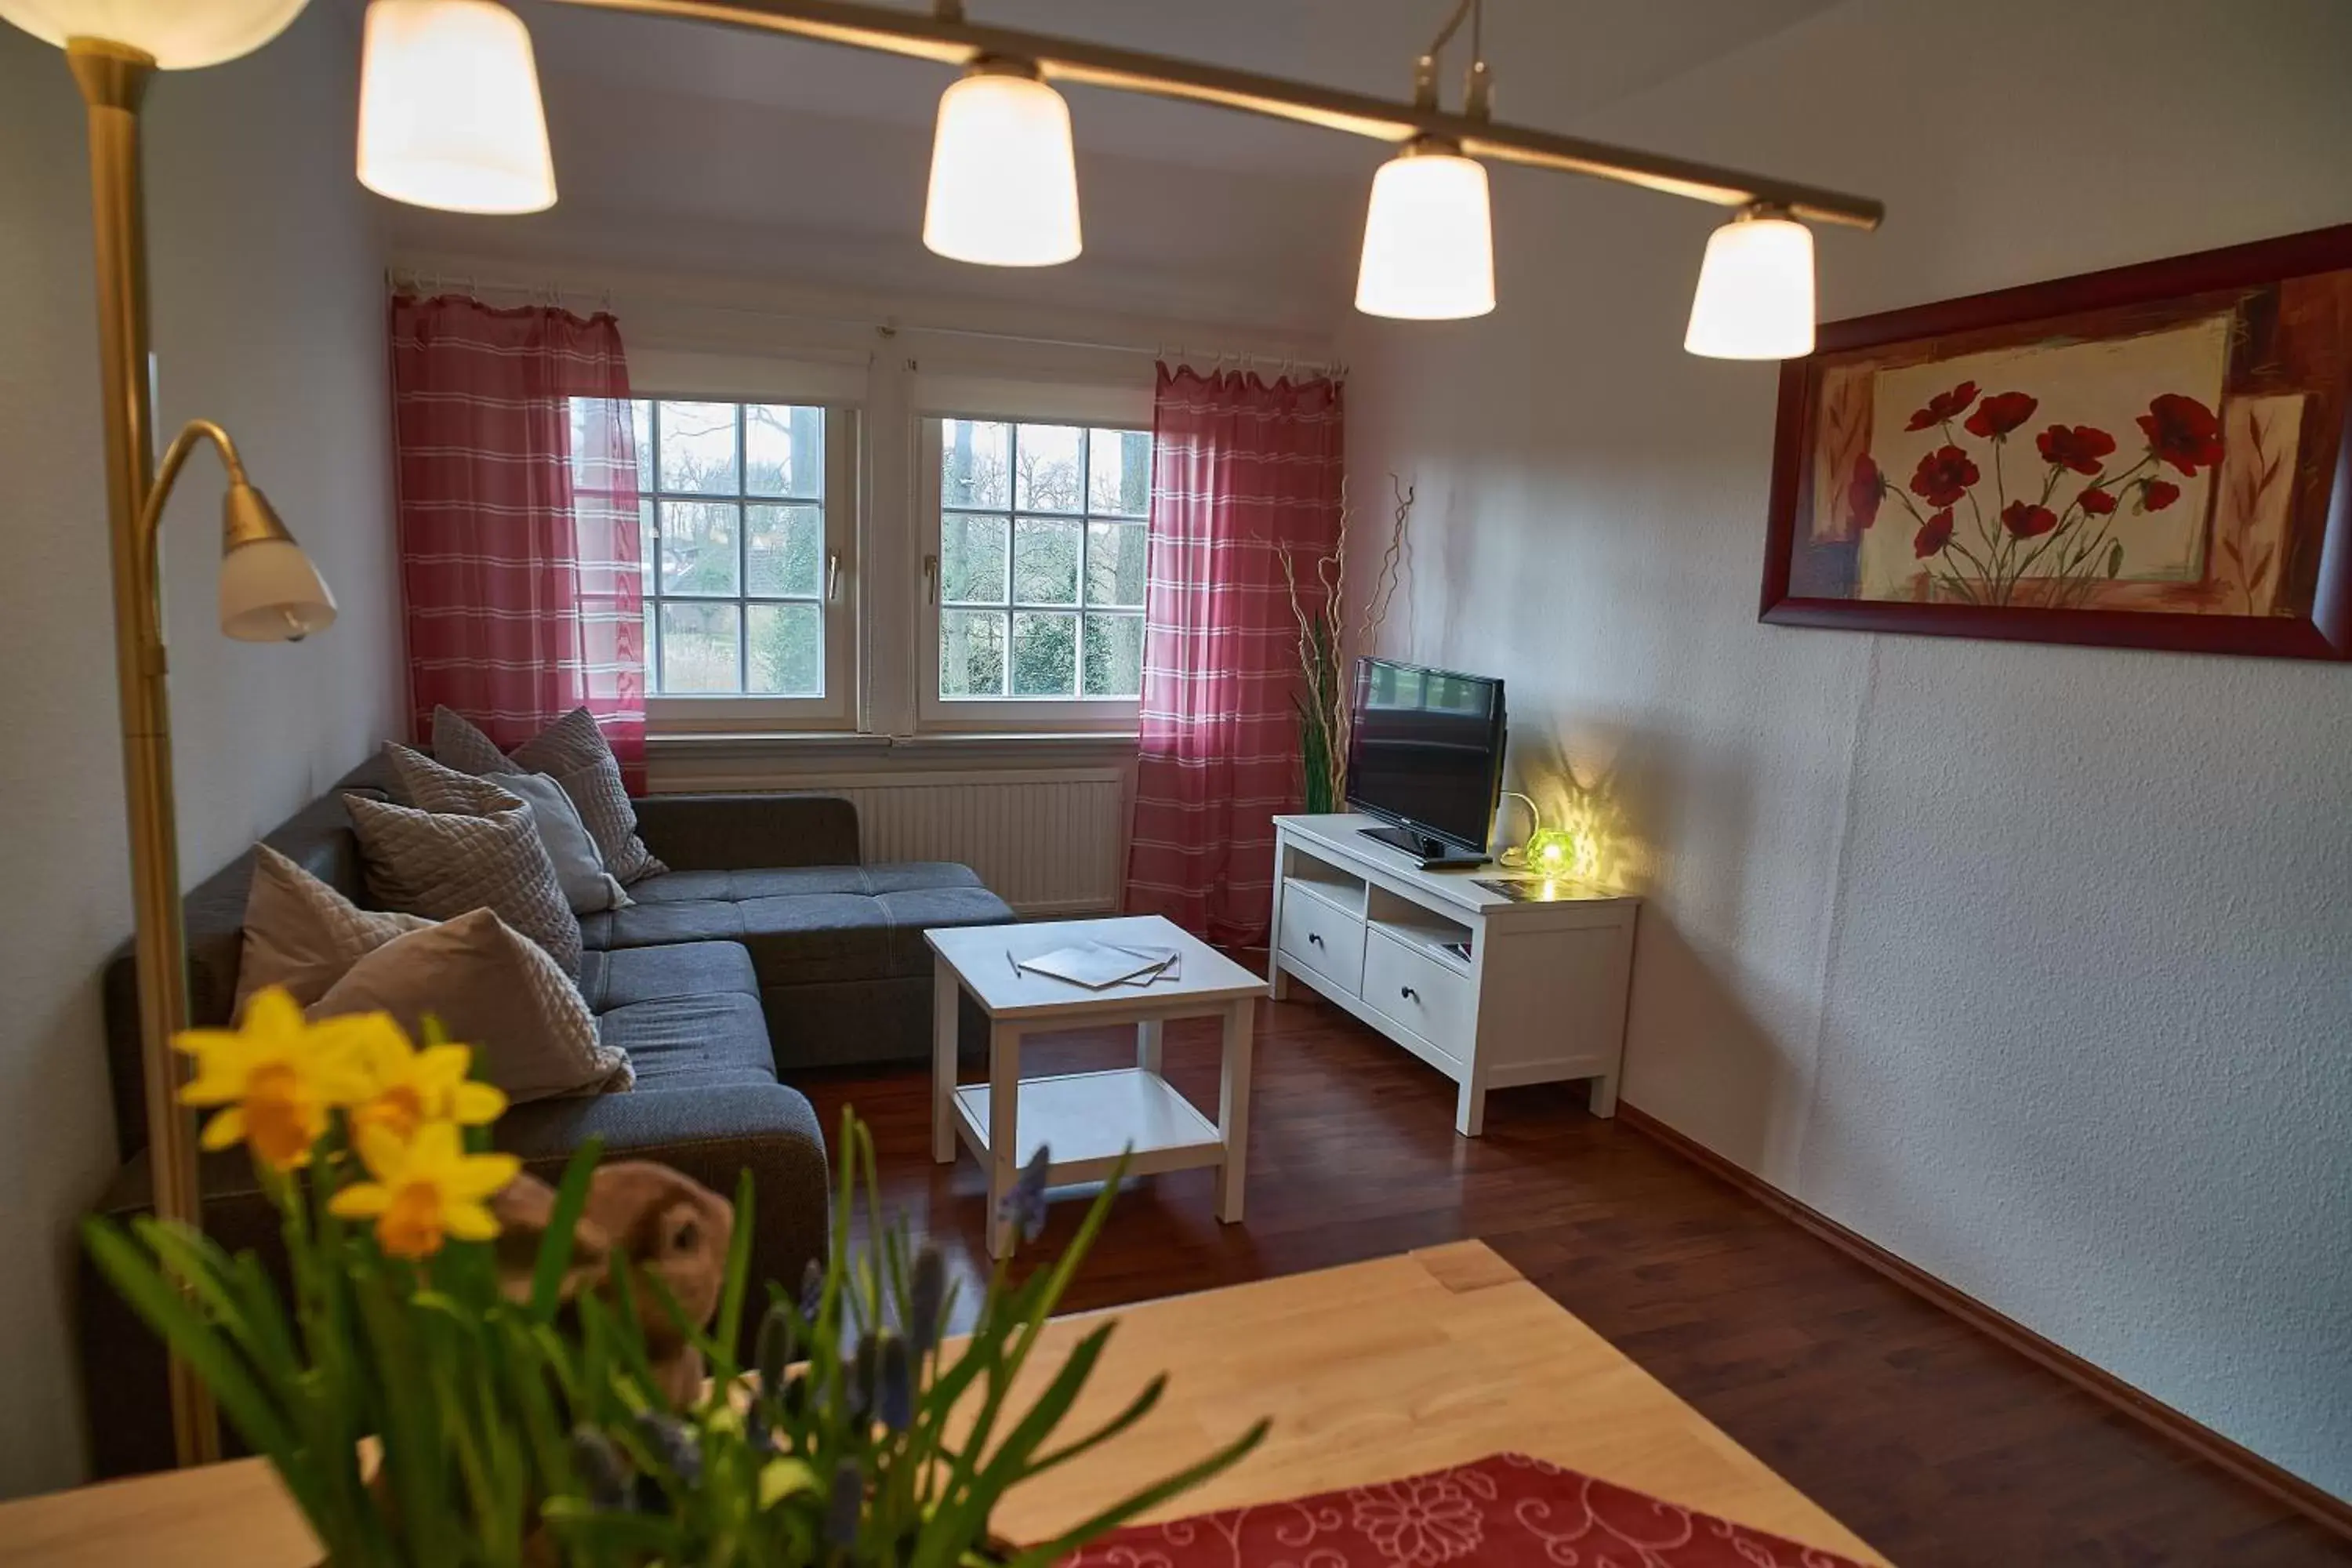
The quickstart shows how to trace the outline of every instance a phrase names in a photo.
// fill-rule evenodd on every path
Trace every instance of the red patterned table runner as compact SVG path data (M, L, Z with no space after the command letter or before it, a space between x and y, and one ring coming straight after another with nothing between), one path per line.
M1256 1505L1117 1531L1064 1562L1066 1568L1425 1568L1450 1562L1513 1568L1861 1568L1850 1559L1725 1521L1527 1456L1503 1453L1454 1468L1283 1502Z

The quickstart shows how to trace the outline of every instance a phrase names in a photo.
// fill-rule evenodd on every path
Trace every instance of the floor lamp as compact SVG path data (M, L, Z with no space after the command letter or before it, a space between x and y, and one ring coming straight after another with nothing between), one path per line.
M267 43L301 9L301 0L0 0L0 16L63 48L87 106L113 603L152 1198L158 1217L194 1226L201 1215L194 1120L174 1099L183 1073L170 1040L188 1021L160 575L159 524L171 489L197 445L214 445L226 471L218 601L222 632L242 641L297 640L331 624L336 609L329 589L247 475L226 431L206 420L191 421L157 461L153 449L140 133L141 102L154 71L215 64ZM210 1394L176 1356L169 1374L175 1450L182 1466L218 1458L219 1434Z

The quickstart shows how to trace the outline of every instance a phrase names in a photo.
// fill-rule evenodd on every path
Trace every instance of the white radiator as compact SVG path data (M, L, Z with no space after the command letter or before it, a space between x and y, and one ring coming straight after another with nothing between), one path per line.
M966 864L1024 917L1098 914L1117 909L1123 887L1127 826L1126 777L1122 769L1105 768L850 774L793 779L793 790L841 795L855 802L859 816L863 855L867 862L944 860Z

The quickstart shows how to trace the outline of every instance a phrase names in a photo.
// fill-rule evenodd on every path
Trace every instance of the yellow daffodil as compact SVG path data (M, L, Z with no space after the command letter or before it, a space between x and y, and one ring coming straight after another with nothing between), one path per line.
M382 1126L404 1142L428 1122L447 1121L462 1126L488 1125L506 1110L508 1097L489 1084L468 1080L471 1049L464 1045L438 1044L416 1050L398 1024L387 1014L374 1013L337 1021L346 1026L357 1061L372 1086L368 1096L351 1108L350 1120L355 1143L368 1126Z
M194 1107L224 1107L205 1125L202 1147L215 1151L244 1142L262 1163L281 1172L308 1164L313 1146L328 1127L330 1107L353 1102L368 1087L359 1071L345 1031L308 1024L300 1008L284 989L273 986L256 994L247 1005L241 1026L235 1030L193 1029L175 1036L174 1046L197 1059L197 1074L178 1091L182 1103Z
M373 1219L378 1244L386 1255L421 1260L437 1252L448 1237L475 1241L495 1238L499 1227L483 1201L507 1185L520 1171L520 1161L511 1154L467 1154L463 1151L458 1126L449 1121L425 1122L411 1139L403 1140L379 1121L356 1130L361 1156L373 1181L355 1184L336 1193L329 1205L339 1217Z

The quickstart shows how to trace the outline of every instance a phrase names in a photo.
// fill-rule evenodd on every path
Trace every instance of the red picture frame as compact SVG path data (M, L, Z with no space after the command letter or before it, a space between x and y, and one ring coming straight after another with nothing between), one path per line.
M1769 624L1936 636L2317 659L2352 659L2352 224L1823 324L1813 355L1782 364L1759 619ZM1918 379L1946 359L1978 364L1989 353L2128 343L2194 318L2223 333L2222 426L2233 403L2291 409L2292 459L2278 492L2262 502L2273 534L2254 572L2223 587L2180 577L2158 587L2092 581L2100 564L2116 580L2125 557L2120 542L2070 584L2011 578L2012 600L1985 587L1998 578L1938 577L1930 553L1953 531L1948 510L1924 520L1915 545L1922 564L1905 597L1886 596L1887 563L1910 564L1879 535L1877 596L1865 596L1859 558L1881 494L1894 499L1886 528L1906 528L1920 512L1897 466L1879 479L1871 389L1882 365ZM2217 517L2252 517L2255 503L2225 495L2224 458L2210 459L2193 554L2218 585L2246 534L2217 538ZM1842 393L1848 425L1863 411L1859 453L1842 469L1822 443L1823 384L1840 376L1864 386L1860 398ZM2153 510L2181 494L2151 432L2126 493ZM2255 579L2263 583L2268 613L2232 613L2230 594L2253 606ZM2139 603L2196 603L2196 608L2109 608L2137 593ZM1913 488L1931 504L1945 499L1925 468ZM1990 543L2019 554L2026 546L1984 523ZM2067 471L2052 462L2041 498L2047 501ZM1823 486L1819 479L1865 469L1861 480ZM2081 521L2116 502L2097 491ZM1942 409L1922 408L1905 427L1915 431ZM2021 450L2011 462L2030 483L2032 456ZM2003 434L1997 416L1969 430ZM2020 527L2052 526L2045 512ZM1830 429L1847 452L1855 439ZM1977 397L1973 382L1953 388Z

